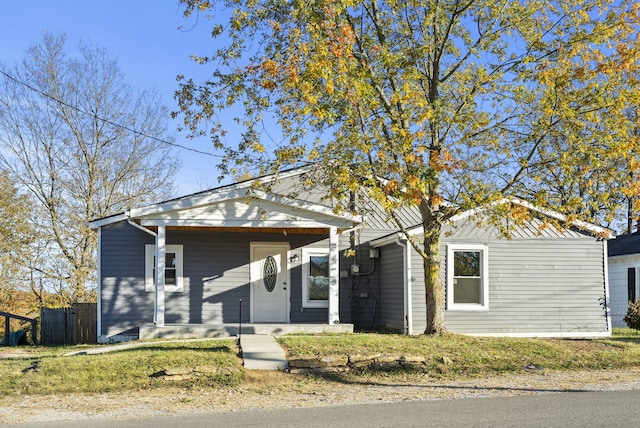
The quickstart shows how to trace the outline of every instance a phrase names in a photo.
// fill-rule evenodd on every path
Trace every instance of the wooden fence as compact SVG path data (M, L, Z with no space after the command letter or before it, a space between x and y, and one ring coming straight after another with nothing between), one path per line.
M54 309L44 308L41 311L41 345L65 345L85 343L97 343L97 304L93 303L79 303L70 308L58 308Z

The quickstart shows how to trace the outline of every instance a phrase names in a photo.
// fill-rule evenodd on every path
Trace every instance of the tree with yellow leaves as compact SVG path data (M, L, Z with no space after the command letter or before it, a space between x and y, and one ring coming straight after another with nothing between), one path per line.
M224 1L182 0L186 16L197 14L212 18L216 44L210 56L195 57L196 61L213 66L211 78L202 84L183 78L177 95L186 128L194 133L210 133L216 147L226 150L227 160L222 166L223 173L270 173L287 166L312 163L324 171L320 185L330 190L338 209L350 209L349 193L365 187L402 230L396 211L405 205L418 207L425 235L413 244L424 259L428 334L444 331L444 286L441 279L440 238L442 226L460 211L487 206L506 197L524 196L537 206L559 210L573 220L594 220L600 214L585 205L607 207L609 195L597 191L593 177L599 186L618 186L609 192L619 194L625 184L616 168L638 148L624 111L637 104L639 6L634 1L590 0L490 0L278 0ZM589 198L557 197L575 176L584 177L580 184L589 192ZM234 123L223 123L218 112L241 107ZM228 140L230 126L244 129L237 143ZM282 135L282 141L266 144L270 135ZM522 213L500 213L517 217Z
M0 311L15 313L21 315L32 315L28 311L34 309L35 305L27 304L36 301L35 296L29 292L29 260L31 256L31 247L38 238L29 222L32 208L32 204L27 195L19 192L16 185L11 180L9 174L5 171L0 171Z

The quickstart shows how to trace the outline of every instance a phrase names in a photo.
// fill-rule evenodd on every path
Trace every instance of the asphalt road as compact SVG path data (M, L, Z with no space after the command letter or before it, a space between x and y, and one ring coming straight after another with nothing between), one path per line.
M435 401L413 401L332 407L262 410L257 411L184 415L177 417L160 417L144 419L86 420L32 423L11 425L17 427L63 427L67 428L84 427L98 428L107 427L146 428L177 427L183 428L208 427L331 427L395 427L564 427L638 427L640 423L640 391L616 391L612 392L582 392L513 397L463 399Z

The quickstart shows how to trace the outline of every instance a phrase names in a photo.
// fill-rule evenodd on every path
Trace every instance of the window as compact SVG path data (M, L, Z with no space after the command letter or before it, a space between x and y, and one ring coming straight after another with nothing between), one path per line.
M634 267L632 268L628 268L628 276L627 274L628 279L627 283L628 287L628 301L631 302L635 302L636 300L636 268Z
M165 292L178 292L183 291L183 249L182 245L166 245L165 264ZM145 290L149 292L155 291L155 245L151 244L145 246Z
M328 307L329 289L329 257L328 250L316 249L303 249L302 258L302 278L303 276L302 284L303 288L302 293L302 303L303 307L310 307L323 308Z
M483 245L449 245L447 249L447 308L454 310L488 310L488 248Z

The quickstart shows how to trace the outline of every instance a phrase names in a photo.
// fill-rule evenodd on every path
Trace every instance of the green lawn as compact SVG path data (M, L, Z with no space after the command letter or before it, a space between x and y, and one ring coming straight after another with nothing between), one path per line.
M533 369L538 370L618 369L640 367L640 332L626 329L615 330L612 339L592 340L566 340L483 338L447 334L439 337L410 337L392 334L360 334L280 337L278 341L287 351L290 358L334 356L361 354L382 354L394 356L424 356L427 363L417 368L378 371L374 368L366 368L345 374L328 377L323 381L342 381L357 376L361 382L380 376L397 376L400 381L408 376L458 378L465 376L479 376L520 372ZM0 359L0 394L41 394L79 392L118 392L171 387L186 388L225 388L251 385L265 389L282 387L277 382L299 381L304 382L313 381L310 376L292 375L271 376L245 372L239 357L235 339L173 343L151 342L142 347L95 355L62 356L67 352L85 349L87 346L48 348L40 347L10 348L5 351L28 353L27 357ZM184 376L177 376L168 381L159 375L167 369L203 368Z

